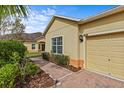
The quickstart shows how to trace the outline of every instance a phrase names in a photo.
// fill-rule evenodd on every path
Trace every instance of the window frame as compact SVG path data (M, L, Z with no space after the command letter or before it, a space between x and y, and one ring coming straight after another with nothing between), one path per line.
M42 46L41 50L44 51L45 51L45 43L40 45L42 45Z
M32 50L35 50L36 48L36 44L34 43L32 43ZM33 46L34 44L34 48Z
M39 43L38 45L38 49L41 50L41 44Z
M64 49L63 36L54 36L56 37L52 37L51 40L51 49L54 54L63 54ZM61 37L62 38L61 41L62 42L61 45L58 45L58 44L57 38ZM60 49L62 49L61 53L58 52L58 46L59 46L63 47ZM56 44L54 46L53 44L53 39L56 38L56 42L55 40ZM56 48L55 52L53 52L53 46L57 47Z

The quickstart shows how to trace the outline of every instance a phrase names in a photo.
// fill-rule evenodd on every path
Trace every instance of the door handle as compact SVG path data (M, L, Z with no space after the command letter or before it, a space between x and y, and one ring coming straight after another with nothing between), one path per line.
M109 58L108 61L111 61Z

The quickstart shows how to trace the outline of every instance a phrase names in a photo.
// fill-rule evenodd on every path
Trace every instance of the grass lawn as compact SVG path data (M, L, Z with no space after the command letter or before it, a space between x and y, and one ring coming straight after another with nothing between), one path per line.
M26 57L27 56L28 57L32 57L41 56L41 52L35 52L31 53L27 53Z

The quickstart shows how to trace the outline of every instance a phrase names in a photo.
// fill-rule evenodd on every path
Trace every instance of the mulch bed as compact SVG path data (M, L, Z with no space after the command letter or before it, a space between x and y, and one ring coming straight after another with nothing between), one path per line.
M54 85L54 80L47 74L42 70L38 73L38 74L30 77L26 77L26 78L25 82L26 80L25 84L16 83L18 84L16 84L16 88L46 88L50 87Z
M77 68L73 66L69 65L66 67L66 68L74 72L78 72L77 71L81 70L81 68Z
M70 70L74 72L76 72L80 70L82 69L80 68L81 67L77 68L71 65L65 65L67 66L57 64L57 63L50 61L51 62L58 65Z

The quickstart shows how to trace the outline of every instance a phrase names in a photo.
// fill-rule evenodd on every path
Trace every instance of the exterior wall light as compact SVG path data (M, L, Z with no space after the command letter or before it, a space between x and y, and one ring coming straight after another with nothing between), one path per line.
M79 38L80 42L83 42L83 35L79 35Z

